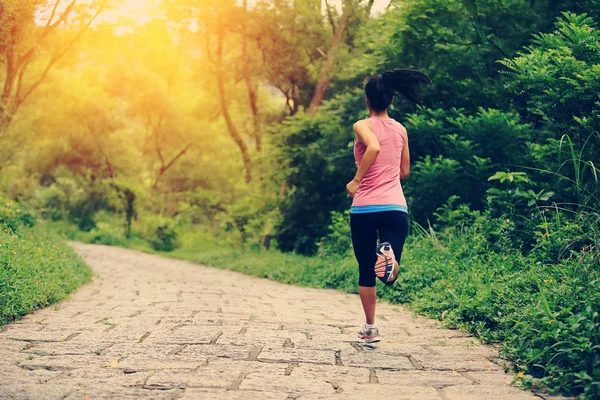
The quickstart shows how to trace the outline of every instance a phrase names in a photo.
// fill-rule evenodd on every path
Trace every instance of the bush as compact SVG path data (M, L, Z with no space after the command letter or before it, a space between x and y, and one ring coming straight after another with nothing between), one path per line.
M332 224L331 222L327 235L323 237L319 243L319 248L318 252L319 256L335 256L333 255L343 256L348 255L352 250L352 242L350 228L350 211L344 212L332 212L331 217Z
M149 239L151 245L154 250L166 252L170 252L176 249L179 245L177 238L178 234L177 229L174 222L166 220L161 220L156 226L154 231Z
M102 193L94 191L84 196L75 202L70 212L69 217L71 221L76 224L81 231L89 232L96 227L96 224L94 218L97 212L108 207L109 206L107 197Z
M67 217L69 208L69 202L67 194L56 185L53 185L42 191L40 198L40 205L43 217L51 219L53 221L61 220Z
M269 249L275 228L279 219L279 211L276 206L278 199L266 190L264 191L257 190L256 197L251 196L230 207L227 216L223 218L225 231L229 232L231 237L232 242L239 242L233 244L245 244L254 249L264 248Z
M127 245L127 241L124 233L122 229L105 222L98 222L95 228L90 232L91 236L89 243L95 243L114 246L121 246L125 247Z
M0 230L3 225L7 227L12 231L16 231L21 227L31 227L35 225L37 219L34 213L26 208L22 205L11 200L0 197Z
M214 223L218 215L224 214L226 205L224 198L224 196L218 192L204 189L197 189L196 191L189 194L185 203L179 204L179 208L177 216L180 220L190 224L200 224L209 225Z
M73 249L67 246L62 238L56 234L43 232L39 229L23 228L15 233L0 229L0 326L19 318L35 309L43 307L61 300L78 287L91 279L92 273L91 269L82 262Z

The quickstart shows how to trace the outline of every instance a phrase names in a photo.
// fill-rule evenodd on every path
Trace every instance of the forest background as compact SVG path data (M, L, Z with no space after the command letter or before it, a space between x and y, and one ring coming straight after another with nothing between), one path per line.
M362 85L366 77L394 68L417 68L431 75L436 89L426 92L423 109L397 98L389 113L408 129L412 163L410 177L403 182L412 222L400 279L393 288L381 288L379 295L393 302L409 303L416 310L501 345L524 387L592 398L600 395L600 198L599 171L600 131L600 2L596 0L395 0L388 4L366 0L344 0L336 4L311 0L165 0L143 1L89 0L0 0L0 243L0 324L60 299L92 276L64 242L65 238L152 251L291 283L356 291L356 267L351 251L346 183L354 176L352 123L367 116Z

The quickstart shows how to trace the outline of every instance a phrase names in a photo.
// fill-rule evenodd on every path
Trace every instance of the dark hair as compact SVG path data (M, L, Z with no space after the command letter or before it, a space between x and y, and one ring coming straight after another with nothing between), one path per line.
M399 70L387 71L381 75L377 75L371 78L366 82L365 91L370 106L374 111L379 112L385 111L391 104L395 93L401 94L412 102L417 104L422 105L422 99L419 90L422 85L433 87L433 82L427 75L417 70L403 69L397 69Z

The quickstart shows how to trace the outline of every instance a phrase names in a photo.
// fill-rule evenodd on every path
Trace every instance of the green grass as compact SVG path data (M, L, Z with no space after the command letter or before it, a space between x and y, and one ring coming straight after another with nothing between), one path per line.
M64 238L59 235L36 228L21 228L15 233L7 229L0 231L0 326L4 325L19 318L36 309L41 308L62 300L80 286L91 279L92 271L65 242Z

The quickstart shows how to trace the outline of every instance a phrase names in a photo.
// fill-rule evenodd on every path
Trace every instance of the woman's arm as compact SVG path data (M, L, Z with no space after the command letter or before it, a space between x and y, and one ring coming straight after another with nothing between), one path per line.
M401 158L400 173L400 178L403 179L409 177L410 167L410 157L408 137L406 128L403 127L402 133L404 137L404 146Z
M357 136L357 140L365 144L366 150L357 172L353 180L347 184L347 190L349 195L353 198L364 176L376 160L380 152L380 145L376 136L372 130L369 120L361 120L354 124L353 129Z

